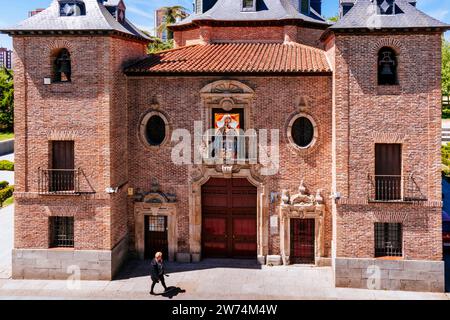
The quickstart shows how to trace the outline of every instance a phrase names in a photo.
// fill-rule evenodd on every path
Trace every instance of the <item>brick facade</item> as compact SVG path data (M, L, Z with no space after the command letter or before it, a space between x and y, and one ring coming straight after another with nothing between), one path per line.
M440 262L442 258L440 164L440 88L441 34L432 32L363 34L331 33L321 41L322 29L287 24L238 27L204 25L174 32L176 46L222 42L298 42L314 48L327 56L332 72L312 72L308 74L202 75L177 74L125 76L124 68L145 54L144 42L110 36L15 36L16 195L14 276L18 278L60 277L67 260L79 261L74 258L60 256L50 261L55 250L49 248L48 216L73 216L75 220L75 251L92 262L83 269L86 278L111 279L126 256L125 248L136 257L142 257L142 238L143 218L137 214L170 209L171 233L176 240L174 260L193 261L200 259L201 185L211 177L247 177L258 185L258 261L271 263L286 262L281 232L271 225L285 212L292 215L281 198L283 190L295 195L302 180L312 198L324 200L309 213L323 222L323 249L315 261L317 265L332 261L338 286L365 287L366 277L351 278L345 268L361 271L370 263L388 271L383 288L441 291L443 280ZM175 143L169 139L174 129L185 129L194 134L194 121L202 121L208 126L211 119L205 97L236 98L236 92L224 90L204 92L205 88L215 83L240 85L248 100L239 103L244 107L246 129L277 129L280 134L280 169L276 175L261 177L254 173L256 167L237 166L237 172L227 173L205 165L177 165L172 162L171 155ZM368 175L375 173L375 143L397 143L402 145L402 175L412 175L426 201L368 202ZM39 195L39 168L49 168L50 150L49 143L53 140L75 140L75 166L82 170L81 188L85 195ZM374 222L395 222L403 224L403 258L389 262L374 257ZM152 111L160 112L168 121L168 138L160 147L150 147L140 138L140 126L145 115ZM317 137L313 146L302 150L293 146L286 133L291 120L302 113L314 120ZM397 53L399 84L389 87L377 85L377 57L379 49L388 46ZM72 82L44 85L44 78L51 77L51 52L61 48L69 49L72 60ZM154 178L159 182L161 193L176 195L176 203L146 206L141 203L136 211L136 194L151 191ZM432 273L428 280L421 275L410 275L407 270L427 263ZM49 260L38 267L36 262L41 256ZM117 193L106 193L108 187L117 187ZM203 177L193 179L199 170Z

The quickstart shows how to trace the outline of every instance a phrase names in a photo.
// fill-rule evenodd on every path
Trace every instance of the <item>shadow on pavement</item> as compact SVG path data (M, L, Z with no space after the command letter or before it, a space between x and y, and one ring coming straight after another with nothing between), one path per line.
M261 265L255 260L219 259L205 259L197 263L187 263L165 262L166 271L168 274L181 272L219 268L261 269ZM113 280L121 280L140 277L149 276L150 274L150 266L151 260L129 260L123 267L119 273Z
M171 286L173 287L168 287L168 290L162 294L160 295L162 296L171 299L181 293L185 293L187 291L177 287L175 287Z

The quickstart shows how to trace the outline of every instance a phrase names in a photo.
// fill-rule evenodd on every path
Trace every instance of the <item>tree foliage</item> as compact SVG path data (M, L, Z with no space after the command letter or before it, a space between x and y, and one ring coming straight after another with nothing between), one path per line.
M450 96L450 42L449 42L444 39L443 38L442 53L442 94L446 96Z
M156 53L161 51L168 50L173 48L173 40L169 40L165 42L160 39L156 37L152 37L153 42L150 43L147 50L149 54Z
M0 131L13 131L14 123L14 90L13 75L12 71L3 68L0 72Z
M325 19L331 22L337 22L339 19L339 14L336 14L336 15Z
M173 6L163 7L162 10L164 10L163 22L162 22L157 31L162 32L166 31L167 33L167 37L169 40L173 39L173 32L167 27L170 25L176 23L178 19L183 19L187 17L188 15L188 9L187 9L182 6L176 5L178 6Z

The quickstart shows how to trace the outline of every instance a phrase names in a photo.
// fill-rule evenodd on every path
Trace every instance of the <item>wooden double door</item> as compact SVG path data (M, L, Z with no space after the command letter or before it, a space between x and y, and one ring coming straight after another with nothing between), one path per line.
M202 186L202 255L206 258L256 258L257 254L257 188L252 185L247 179L228 179L212 178L206 184Z

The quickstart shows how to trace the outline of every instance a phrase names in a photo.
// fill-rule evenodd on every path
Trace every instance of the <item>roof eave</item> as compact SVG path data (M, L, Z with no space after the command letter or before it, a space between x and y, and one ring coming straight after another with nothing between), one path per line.
M126 76L131 77L157 77L180 76L184 77L199 76L252 76L256 77L263 76L288 76L292 77L297 76L332 76L332 70L314 71L281 72L237 72L239 71L231 72L216 72L212 71L206 72L200 72L196 71L188 72L179 71L175 72L164 72L142 71L129 71L125 70L124 72Z
M182 24L177 24L169 25L168 28L172 31L179 31L196 27L204 25L221 25L225 24L234 25L259 25L264 24L275 25L279 25L296 24L300 26L312 26L321 29L326 29L333 25L326 21L310 21L297 18L288 17L275 20L227 20L205 19L194 19L188 23Z
M371 34L376 33L397 32L401 33L408 32L445 32L450 30L450 24L445 26L409 27L386 27L378 28L356 27L351 28L349 27L333 27L335 26L329 28L324 32L320 38L321 41L325 41L331 34L340 33L352 33L356 35Z
M0 29L0 34L6 34L10 36L17 36L15 35L24 36L34 36L57 35L116 35L148 43L154 42L154 40L129 33L122 32L117 30L101 30L97 29L89 30L50 30L46 29L38 30L9 29L8 29Z

